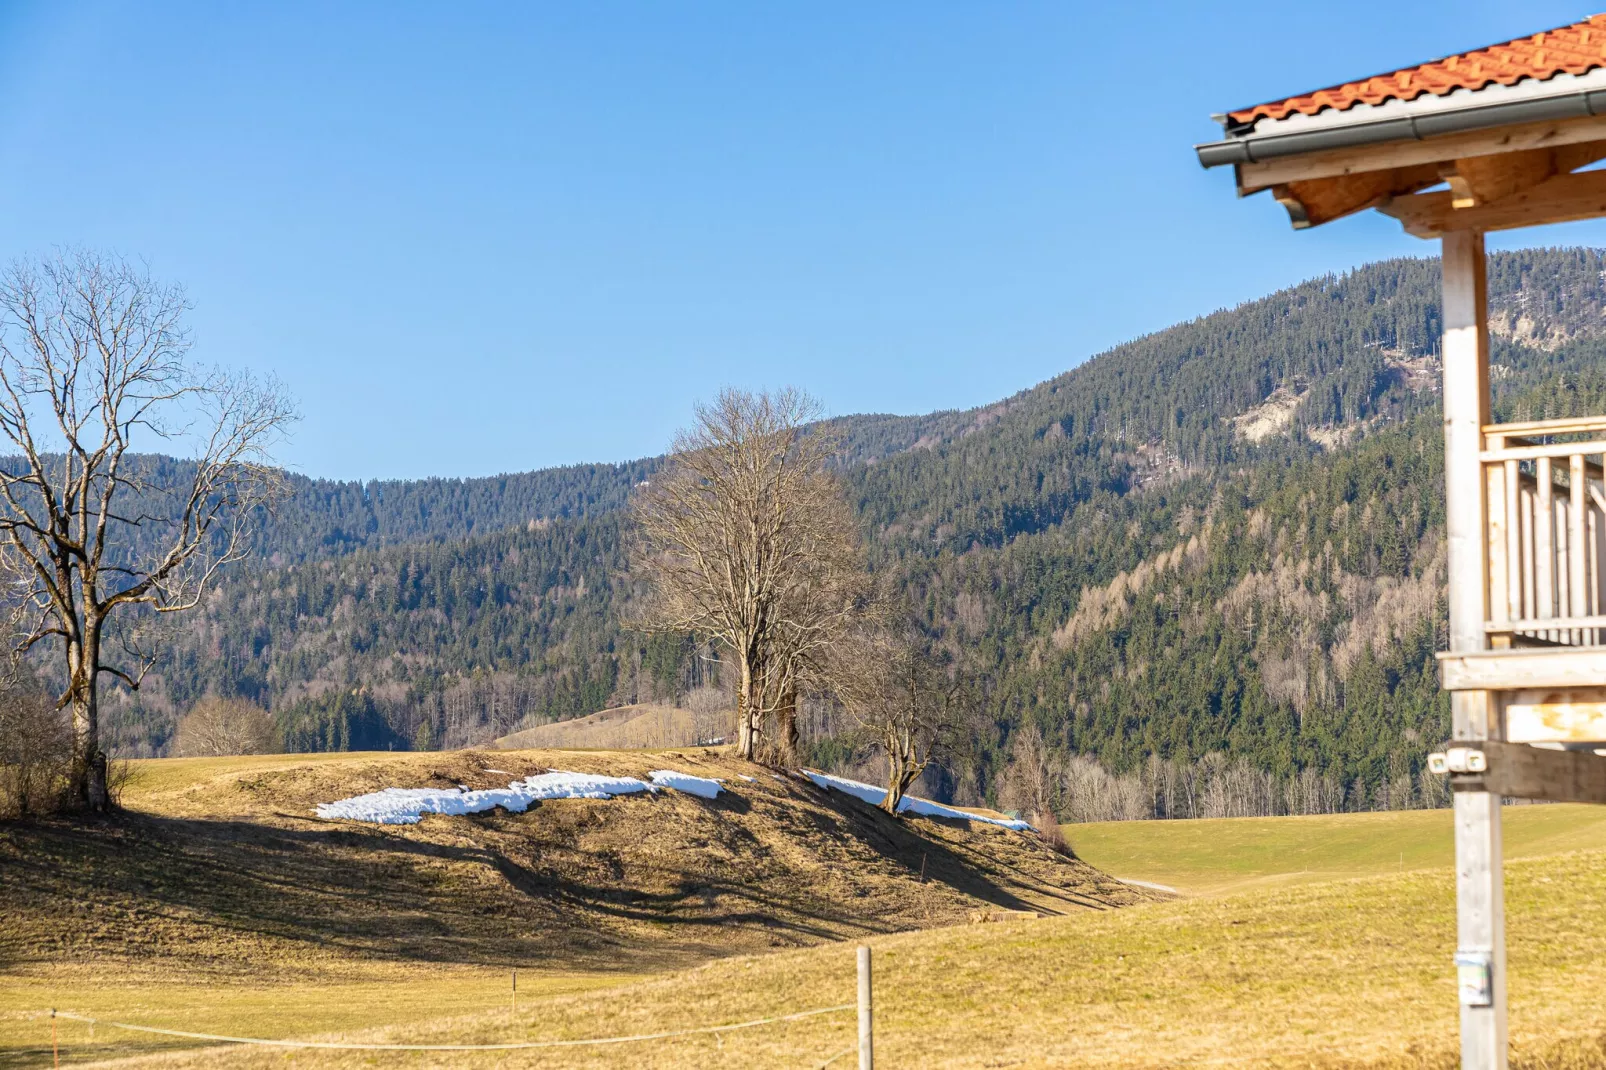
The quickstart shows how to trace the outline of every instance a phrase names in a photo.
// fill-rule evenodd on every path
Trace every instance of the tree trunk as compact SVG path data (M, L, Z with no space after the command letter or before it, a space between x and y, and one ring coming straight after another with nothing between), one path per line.
M778 762L786 768L794 768L798 763L798 755L800 736L797 713L797 695L795 687L789 687L779 701L776 711L777 735L776 745Z
M69 788L73 803L92 811L106 811L110 805L107 780L107 759L99 744L98 705L98 642L94 636L84 641L68 643L67 656L70 680L68 693L73 727L73 752Z
M889 749L888 754L889 767L888 788L881 807L891 814L896 816L908 785L913 779L908 770L909 763L900 755Z
M748 761L754 760L757 742L757 727L754 713L753 690L755 681L750 657L743 657L737 697L737 756Z

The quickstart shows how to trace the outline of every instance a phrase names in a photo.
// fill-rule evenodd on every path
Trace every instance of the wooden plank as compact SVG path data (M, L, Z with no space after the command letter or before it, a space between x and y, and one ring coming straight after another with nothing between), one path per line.
M1494 445L1480 452L1480 461L1491 463L1577 456L1581 457L1589 453L1599 454L1606 451L1606 439L1556 443L1545 443L1534 445Z
M1503 509L1506 545L1506 596L1507 616L1512 619L1519 619L1523 617L1522 601L1523 597L1522 580L1523 548L1521 537L1520 508L1521 484L1517 461L1506 461L1503 465L1504 502Z
M1324 151L1236 165L1240 195L1245 195L1281 184L1402 167L1408 167L1474 157L1586 143L1606 139L1606 117L1591 116L1565 120L1537 122L1441 136L1419 140L1393 142Z
M1490 465L1485 468L1487 530L1485 544L1488 566L1487 573L1488 593L1488 618L1496 623L1510 621L1508 579L1509 545L1506 507L1506 473L1502 465ZM1503 630L1494 634L1505 634Z
M1501 796L1563 802L1606 803L1606 758L1587 750L1544 749L1521 743L1486 741L1474 745L1484 756L1487 767L1482 773L1450 773L1450 786L1457 792L1486 792Z
M1461 691L1580 688L1606 686L1606 648L1569 647L1562 648L1496 650L1440 653L1441 684L1448 690Z
M1488 434L1502 434L1508 437L1535 435L1546 435L1606 431L1606 415L1601 415L1487 425L1483 430Z
M1529 689L1505 693L1502 697L1507 741L1515 743L1551 742L1562 743L1599 742L1606 747L1606 688L1580 688L1576 689Z
M1441 237L1455 230L1472 229L1483 232L1595 218L1606 214L1606 171L1586 171L1555 175L1541 183L1492 203L1458 210L1453 204L1454 196L1449 190L1396 197L1379 206L1379 210L1400 220L1408 233L1423 238Z
M1582 455L1576 454L1570 457L1569 520L1568 544L1569 614L1575 616L1589 616L1591 611L1587 594L1587 544L1585 538L1585 481ZM1585 643L1587 633L1574 630L1573 639L1574 643Z
M1520 545L1523 551L1520 561L1521 570L1517 583L1520 592L1520 604L1516 606L1514 615L1522 619L1532 619L1537 615L1536 594L1537 586L1535 532L1535 504L1536 492L1529 479L1523 478L1512 480L1519 484Z
M1537 631L1549 628L1562 629L1606 628L1606 615L1593 614L1578 616L1525 617L1518 619L1490 621L1485 626L1486 634L1507 633L1514 631Z
M1534 548L1535 560L1536 615L1545 618L1555 616L1554 565L1555 561L1553 536L1555 519L1553 496L1554 486L1551 459L1538 460ZM1545 637L1555 639L1554 633L1548 631Z
M1536 606L1536 614L1540 619L1555 616L1554 566L1555 562L1554 527L1554 479L1551 460L1547 458L1537 461L1537 483L1534 538Z

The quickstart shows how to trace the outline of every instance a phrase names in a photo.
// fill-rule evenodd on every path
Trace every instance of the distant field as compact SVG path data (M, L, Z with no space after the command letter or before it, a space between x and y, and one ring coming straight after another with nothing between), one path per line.
M1453 865L1453 833L1449 809L1293 817L1091 823L1062 826L1077 854L1114 877L1154 882L1191 894L1229 892L1392 873ZM1506 858L1533 857L1583 849L1606 849L1606 807L1554 805L1505 807L1502 814Z
M605 710L583 717L538 726L511 734L495 741L494 746L503 749L545 748L550 749L653 749L696 746L703 738L721 738L734 733L734 713L728 712L699 716L689 709L646 704L639 704Z

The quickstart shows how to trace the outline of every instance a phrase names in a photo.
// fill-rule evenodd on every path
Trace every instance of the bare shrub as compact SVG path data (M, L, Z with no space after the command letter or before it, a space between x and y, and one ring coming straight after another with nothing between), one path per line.
M199 701L179 723L173 749L176 756L187 757L239 755L271 753L279 749L278 732L272 716L265 710L243 699L208 695Z
M1076 858L1074 850L1066 839L1056 817L1051 813L1044 811L1038 811L1031 816L1031 824L1046 846L1058 853L1070 858Z
M1000 801L1005 807L1026 814L1037 812L1057 812L1060 803L1059 790L1060 768L1058 758L1048 747L1038 726L1033 722L1028 722L1012 735L1008 762L999 790Z
M53 812L67 801L72 753L72 730L68 712L56 709L47 697L30 691L14 691L0 694L0 817L16 817Z

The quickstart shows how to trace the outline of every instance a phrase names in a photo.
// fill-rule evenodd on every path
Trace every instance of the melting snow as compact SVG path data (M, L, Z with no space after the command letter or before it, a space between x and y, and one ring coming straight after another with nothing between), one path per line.
M609 799L617 795L653 792L665 787L711 800L720 793L720 781L667 770L657 770L650 773L651 784L633 777L618 777L555 771L515 781L504 789L411 789L391 788L317 806L316 813L320 818L357 820L383 824L416 824L425 813L460 815L483 812L498 807L514 812L524 812L532 802L563 798Z
M648 774L654 786L665 787L707 799L714 799L720 792L720 781L716 779L704 778L668 770L654 770Z
M988 823L1023 831L1031 828L1028 822L1019 820L984 816L906 795L900 801L898 810L923 816L949 818ZM854 796L872 805L880 805L886 795L886 789L844 778L802 769L802 774L821 788L831 788Z
M656 791L655 787L635 778L603 776L570 772L554 771L511 783L508 788L467 791L459 789L407 789L391 788L317 806L316 812L321 818L358 820L384 824L416 824L425 813L456 815L476 813L499 807L515 812L524 812L532 802L561 798L607 799L617 795Z

